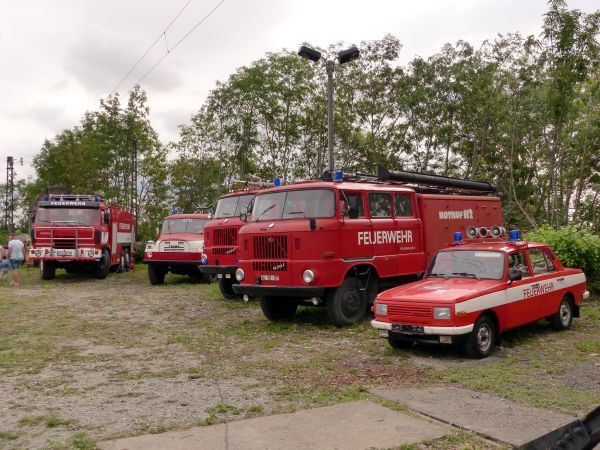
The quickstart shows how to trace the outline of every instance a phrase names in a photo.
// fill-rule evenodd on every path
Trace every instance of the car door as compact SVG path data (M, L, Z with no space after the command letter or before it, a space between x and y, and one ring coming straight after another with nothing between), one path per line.
M391 276L397 274L396 259L396 252L394 240L396 228L392 212L393 207L392 200L392 194L387 192L368 192L368 202L372 231L368 239L369 244L372 248L374 258L378 273L380 277Z
M346 261L372 260L373 252L372 246L367 244L365 237L371 230L371 222L368 218L366 213L364 191L352 191L346 190L340 191L339 204L339 214L341 222L342 238L340 242L340 246L341 258Z
M400 193L396 192L394 195L394 219L396 232L394 242L394 249L396 274L410 274L421 272L425 264L425 256L422 248L420 220L416 217L415 212L414 195L404 192Z
M511 270L519 270L522 274L522 279L508 284L506 291L507 304L499 312L501 322L505 320L506 324L506 328L512 328L536 320L535 300L528 295L525 295L531 291L531 285L535 283L535 277L533 277L525 250L512 252L508 256L508 268L507 275Z
M536 283L532 284L531 289L531 293L537 313L541 317L547 317L557 312L562 296L562 279L556 277L556 269L549 256L544 248L534 248L527 251L530 261Z

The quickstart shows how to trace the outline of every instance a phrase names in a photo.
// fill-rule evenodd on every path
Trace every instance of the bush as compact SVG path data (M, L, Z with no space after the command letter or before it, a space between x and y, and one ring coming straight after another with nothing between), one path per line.
M562 227L557 230L549 226L545 226L525 234L525 239L529 241L542 242L549 244L553 249L565 267L581 268L586 275L588 282L588 288L594 292L600 292L600 236L585 228L579 229L572 225L568 225Z

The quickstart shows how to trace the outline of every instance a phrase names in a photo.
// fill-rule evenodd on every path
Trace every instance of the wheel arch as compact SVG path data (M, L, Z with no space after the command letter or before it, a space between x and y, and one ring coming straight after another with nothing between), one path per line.
M578 318L580 317L580 310L579 306L575 302L575 296L571 291L567 291L563 296L563 298L567 298L570 301L573 313L573 317Z
M494 325L497 336L499 334L501 329L500 326L501 324L498 316L494 310L490 309L485 309L487 310L482 311L480 315L477 318L477 320L482 317L486 316L490 318L492 321Z

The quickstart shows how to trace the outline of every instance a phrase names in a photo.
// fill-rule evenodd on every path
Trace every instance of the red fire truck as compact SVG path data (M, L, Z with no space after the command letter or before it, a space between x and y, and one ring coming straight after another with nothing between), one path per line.
M200 278L209 281L200 271L201 257L204 246L205 232L205 227L209 221L209 216L205 214L197 214L173 214L166 217L163 222L157 241L150 241L145 245L144 260L148 266L148 274L150 283L154 285L163 283L165 276L168 272Z
M205 226L205 241L204 252L200 269L203 273L211 276L215 274L219 281L219 288L224 298L229 299L238 298L232 287L235 282L235 272L238 266L238 231L244 224L239 217L242 212L247 214L258 189L263 187L264 182L247 184L248 189L236 191L222 196L217 203L213 219Z
M105 204L98 196L86 195L46 195L38 202L31 230L32 246L29 251L30 260L40 261L41 278L45 280L54 279L56 268L64 268L69 274L85 268L91 268L97 278L104 279L110 270L121 271L128 270L133 263L131 253L135 239L135 216L113 204Z
M256 195L250 221L239 230L240 260L233 291L246 299L260 295L263 314L271 320L290 319L300 304L325 305L330 322L340 326L354 323L362 319L369 303L373 302L379 290L414 280L423 272L436 251L447 245L455 230L464 230L471 225L482 227L503 224L500 198L488 195L496 190L488 183L405 172L391 172L378 165L378 176L360 176L344 178L341 172L323 178L328 181L307 181L265 190Z

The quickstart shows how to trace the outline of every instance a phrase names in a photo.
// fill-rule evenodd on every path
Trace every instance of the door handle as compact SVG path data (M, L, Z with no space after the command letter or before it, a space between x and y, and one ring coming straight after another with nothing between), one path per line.
M558 278L557 281L560 282L564 281L564 277L560 277L562 278Z

